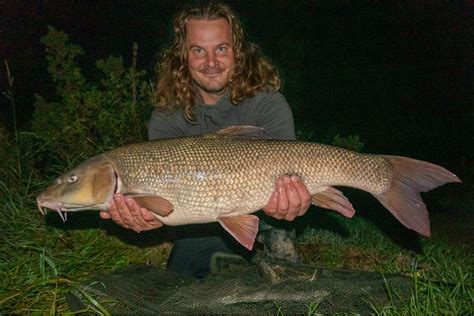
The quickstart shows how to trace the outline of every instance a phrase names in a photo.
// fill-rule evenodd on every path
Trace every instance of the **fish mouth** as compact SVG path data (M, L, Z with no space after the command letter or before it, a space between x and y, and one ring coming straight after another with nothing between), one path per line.
M47 211L47 209L50 209L56 211L59 215L62 221L65 222L67 221L67 213L70 209L65 206L65 204L60 202L49 199L44 199L43 194L37 197L37 206L42 215L46 215Z

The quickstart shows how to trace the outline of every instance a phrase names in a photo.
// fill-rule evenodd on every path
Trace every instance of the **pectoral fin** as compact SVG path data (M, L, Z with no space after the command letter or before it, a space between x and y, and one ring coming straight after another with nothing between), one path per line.
M343 215L350 218L355 214L355 210L349 200L344 196L342 192L332 187L328 186L322 188L323 190L311 196L312 203L320 207L337 211Z
M128 195L136 201L138 205L151 211L159 215L164 217L169 215L173 211L174 207L170 201L159 196L153 195Z
M253 215L239 215L241 216L223 217L219 217L218 222L240 243L249 250L252 250L258 230L259 224L259 220L257 216Z

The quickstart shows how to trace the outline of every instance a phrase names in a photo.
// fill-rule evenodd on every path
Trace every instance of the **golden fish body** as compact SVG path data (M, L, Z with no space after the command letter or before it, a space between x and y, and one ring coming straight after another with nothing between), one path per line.
M406 226L424 235L430 235L428 213L418 192L424 192L447 182L459 182L458 178L446 169L430 163L403 157L364 154L326 145L293 141L258 139L211 134L199 137L189 137L152 141L119 147L88 160L61 176L56 183L36 198L40 208L45 207L61 212L88 209L106 209L115 192L131 196L142 206L152 210L163 223L169 225L178 225L219 221L233 236L251 250L258 227L258 219L253 215L246 215L265 207L274 188L275 180L280 176L288 174L298 175L304 182L312 196L313 203L321 207L335 210L351 218L355 212L351 204L335 186L345 186L357 188L371 193L398 219Z
M393 170L387 160L379 156L359 154L343 149L317 144L288 141L237 139L226 137L190 137L156 141L122 147L109 152L103 155L114 164L122 182L119 192L125 193L138 192L158 195L170 201L174 206L174 211L167 216L158 216L164 223L170 225L177 225L217 221L217 217L252 213L266 205L273 190L276 177L287 174L295 174L301 177L310 192L315 194L322 187L336 185L356 187L375 194L384 192L389 189Z

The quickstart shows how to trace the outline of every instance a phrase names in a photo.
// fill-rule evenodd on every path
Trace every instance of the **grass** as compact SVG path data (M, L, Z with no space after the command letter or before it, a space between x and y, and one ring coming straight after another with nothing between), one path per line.
M0 180L0 202L3 207L0 213L1 232L0 261L0 313L60 313L69 311L64 296L79 283L95 273L104 272L136 263L150 262L158 265L165 262L169 251L167 244L157 247L150 247L143 249L129 244L110 234L121 234L108 227L112 226L99 220L97 213L85 213L70 217L70 224L61 225L54 214L48 214L45 219L35 207L35 193L20 194ZM91 228L72 228L74 220L87 223ZM41 182L31 186L31 192L38 192L38 188L44 188L47 183ZM98 311L97 307L91 304L91 311Z
M298 246L303 262L317 266L321 266L379 272L383 274L399 273L412 277L412 286L414 290L409 301L403 307L394 303L399 295L387 286L387 292L393 299L391 305L383 307L372 305L373 314L380 315L468 315L474 311L473 271L474 267L474 258L472 244L454 244L445 236L434 233L433 237L420 239L421 246L407 247L402 247L393 241L393 239L381 232L379 228L362 217L356 217L350 220L341 217L335 214L327 213L314 216L319 221L319 225L324 227L327 222L338 223L339 229L348 233L346 238L330 229L317 230L307 227L298 238ZM417 252L412 248L420 248L422 252ZM454 222L456 217L451 217ZM313 309L313 313L318 311Z
M66 224L61 223L55 214L48 214L45 219L36 209L35 193L46 186L45 182L27 179L16 181L17 187L12 187L0 180L0 202L3 207L0 213L1 232L0 259L0 304L2 313L65 313L69 311L65 298L66 294L93 274L110 271L133 264L147 262L164 266L170 249L169 243L156 241L154 246L136 246L137 240L153 238L153 233L137 234L122 230L109 223L102 221L95 212L85 212L81 214L72 214ZM318 223L319 228L306 227L298 236L298 247L304 263L335 268L346 268L387 273L401 273L412 276L415 290L406 306L373 306L374 314L381 315L469 314L473 309L472 271L473 261L472 249L464 245L453 245L440 236L421 240L423 252L419 254L398 245L375 225L362 216L349 220L330 212L315 210L301 221ZM88 311L97 314L107 314L106 310L90 297ZM317 314L317 305L308 304L308 314ZM277 306L278 314L284 314ZM332 228L338 227L339 233Z

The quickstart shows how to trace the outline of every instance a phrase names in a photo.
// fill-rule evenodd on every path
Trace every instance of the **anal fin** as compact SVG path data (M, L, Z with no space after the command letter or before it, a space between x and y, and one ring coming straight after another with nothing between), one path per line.
M218 221L223 227L227 231L240 243L249 250L252 250L258 230L259 224L259 218L254 215L247 214L247 215L234 216L226 217L219 217Z
M320 207L333 210L338 212L347 217L351 218L355 214L355 210L350 202L344 195L342 192L330 186L320 188L323 190L312 195L311 198L312 203Z

